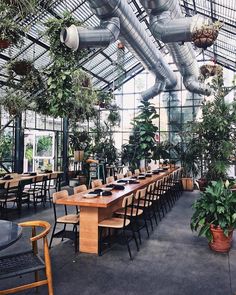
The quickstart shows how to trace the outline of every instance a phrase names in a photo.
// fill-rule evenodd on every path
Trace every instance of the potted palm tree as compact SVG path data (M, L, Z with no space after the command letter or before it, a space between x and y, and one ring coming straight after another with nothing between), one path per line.
M230 185L228 181L224 182L221 180L217 181L213 181L206 187L205 191L201 193L201 197L193 204L194 213L191 219L191 227L192 231L199 231L198 236L205 236L208 240L210 248L215 251L220 252L227 252L230 250L232 241L233 231L236 227L236 192L230 189Z

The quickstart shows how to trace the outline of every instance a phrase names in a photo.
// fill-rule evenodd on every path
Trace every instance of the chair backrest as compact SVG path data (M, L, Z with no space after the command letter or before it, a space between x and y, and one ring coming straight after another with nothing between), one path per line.
M109 184L115 181L114 176L110 176L106 178L106 184Z
M41 175L40 176L36 176L34 179L35 184L36 183L41 182L43 182L45 178L45 176Z
M81 192L87 191L87 188L85 184L82 185L81 185L74 187L74 188L73 191L74 189L74 194L77 194Z
M132 205L134 196L135 195L131 194L129 195L124 197L122 203L122 208L125 208L125 206L129 206Z
M5 182L4 187L5 189L9 189L18 188L19 186L19 182L21 181L17 180L11 180L13 181L9 181Z
M154 182L150 184L149 184L147 189L146 200L148 201L152 201L154 197L155 185L157 184Z
M126 209L125 210L123 220L123 227L125 227L127 217L127 213L128 207L131 207L131 216L133 216L134 202L134 195L132 194L129 195L124 197L122 203L122 208ZM136 210L137 212L137 209Z
M10 174L6 174L12 177L14 179L15 178L19 178L19 174L17 173L8 173Z
M121 173L119 174L116 175L117 180L124 178L124 174ZM132 173L131 174L132 176Z
M146 198L147 188L146 186L145 188L137 190L135 195L135 199L139 200L140 199L145 199Z
M53 195L53 203L55 204L58 202L56 201L65 197L69 197L67 196L69 195L67 190L61 190L63 191L54 192Z
M58 173L51 173L49 177L49 179L57 179L58 177Z
M128 177L132 176L132 172L131 171L127 171L127 174L126 172L127 177Z
M102 186L102 180L98 179L96 179L91 182L91 187L94 188L101 186Z
M140 170L139 169L135 169L134 171L134 175L138 176L140 174Z
M145 167L141 167L140 170L141 174L142 173L146 172L146 168Z

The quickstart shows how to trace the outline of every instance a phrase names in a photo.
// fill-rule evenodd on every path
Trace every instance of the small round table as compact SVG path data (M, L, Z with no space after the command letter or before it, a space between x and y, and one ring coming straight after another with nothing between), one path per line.
M0 250L2 250L8 247L14 243L21 237L22 233L22 227L15 223L8 221L4 220L0 220Z

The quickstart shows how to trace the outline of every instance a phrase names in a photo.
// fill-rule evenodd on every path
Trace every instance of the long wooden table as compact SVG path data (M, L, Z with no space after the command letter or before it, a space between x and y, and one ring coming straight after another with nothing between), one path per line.
M171 169L162 173L152 175L152 177L147 177L136 184L128 184L124 185L125 189L123 190L112 190L112 196L100 196L90 199L85 198L82 196L93 190L90 190L77 194L72 195L58 200L57 203L60 204L76 206L80 206L80 223L79 246L80 252L91 253L98 254L98 244L99 238L98 223L106 218L110 218L113 212L120 208L121 208L123 197L132 193L148 185L153 182L163 178L166 174L167 175L177 169ZM101 188L107 186L105 185L98 187Z

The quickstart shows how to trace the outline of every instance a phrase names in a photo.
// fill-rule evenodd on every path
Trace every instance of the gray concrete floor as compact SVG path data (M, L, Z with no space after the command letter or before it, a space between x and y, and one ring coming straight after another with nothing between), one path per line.
M101 295L119 295L123 294L132 295L144 294L165 295L236 295L236 245L234 236L234 244L229 254L220 254L212 252L208 247L206 239L197 237L196 233L192 233L189 227L190 218L192 214L191 204L199 195L198 192L184 193L172 209L153 231L149 239L146 239L146 232L142 231L143 243L139 252L137 252L134 243L130 243L134 258L133 262L129 260L127 249L124 245L115 245L101 257L85 254L75 254L72 241L55 239L50 253L51 255L55 295ZM22 218L17 218L16 221L39 219L46 220L53 224L53 210L49 208L39 209L37 213L22 212ZM18 242L0 253L1 255L18 250L25 249L28 238L25 234ZM6 288L29 279L33 276L27 275L22 278L0 281L0 289ZM46 295L48 290L42 286L37 294ZM34 289L18 294L35 294Z

